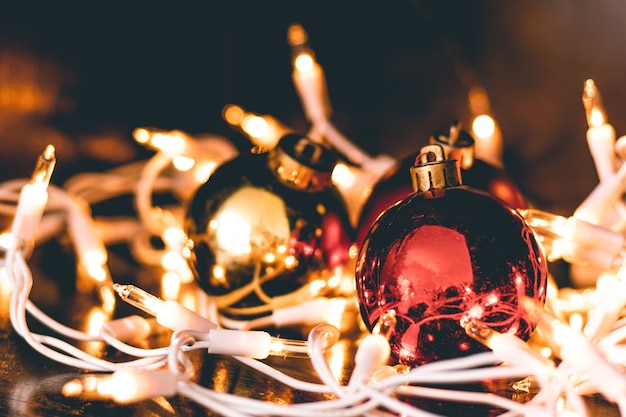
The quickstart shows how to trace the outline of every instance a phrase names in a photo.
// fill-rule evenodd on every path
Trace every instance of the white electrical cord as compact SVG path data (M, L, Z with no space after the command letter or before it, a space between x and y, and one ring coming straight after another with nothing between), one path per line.
M8 211L11 202L17 203L13 228L14 244L6 251L4 265L13 291L10 308L11 322L16 331L33 349L52 360L81 369L114 373L84 376L87 380L69 381L64 390L65 395L80 395L98 384L117 384L127 378L141 384L136 392L114 393L109 397L122 404L161 395L183 395L220 414L244 416L250 415L325 416L389 415L389 411L410 416L429 416L433 414L396 399L395 395L482 404L505 409L508 415L557 415L557 399L565 394L567 408L580 416L586 416L584 404L572 381L581 372L592 372L594 387L611 401L618 401L625 388L624 376L606 359L623 347L625 327L622 320L597 342L599 349L592 348L592 343L587 340L586 358L593 357L593 365L578 362L576 353L569 353L563 366L555 367L542 358L535 357L525 344L513 336L487 333L493 352L436 362L415 368L407 373L398 373L386 365L389 355L388 332L378 330L360 341L349 381L345 385L333 374L326 357L339 336L338 329L327 324L317 325L309 334L308 343L273 338L265 332L248 329L299 323L306 319L317 321L325 317L324 311L334 300L321 298L307 301L302 309L291 306L274 309L269 316L247 322L220 320L236 330L220 329L215 323L171 300L161 300L135 287L116 285L116 290L122 298L156 317L158 322L174 330L169 345L150 349L139 348L134 345L148 337L151 327L149 321L139 316L130 316L106 322L97 335L80 332L55 321L35 306L29 298L32 285L32 276L25 257L31 242L46 218L56 223L50 229L59 234L66 222L76 225L71 235L77 253L87 257L103 247L81 199L51 186L49 203L46 189L38 186L36 174L35 186L23 180L20 184L28 192L17 192L15 182L10 187L0 184L0 192ZM203 348L207 353L231 355L243 364L296 390L325 395L325 399L308 403L285 405L218 392L201 386L191 380L196 371L187 352ZM486 379L513 379L534 376L541 390L534 401L523 404L489 393L428 388L433 384L450 385L481 382ZM306 351L320 383L303 381L279 371L252 357L262 358L276 347L283 346L301 358ZM64 339L102 342L136 359L117 363L94 357ZM27 313L61 337L31 333L26 318ZM318 317L301 317L302 311L318 312ZM144 186L151 188L156 182L153 174ZM602 374L611 381L610 388L602 384ZM117 241L113 232L105 241ZM101 263L107 259L95 256ZM144 218L139 224L152 221Z

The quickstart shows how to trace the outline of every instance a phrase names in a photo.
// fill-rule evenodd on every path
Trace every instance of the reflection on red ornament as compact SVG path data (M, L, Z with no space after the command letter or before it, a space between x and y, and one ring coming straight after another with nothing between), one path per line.
M524 196L502 167L494 166L479 159L475 159L473 154L474 140L466 131L460 130L453 146L448 144L444 149L448 151L448 158L460 160L463 183L474 188L485 191L502 200L505 204L514 209L523 208L527 206ZM380 213L396 202L412 193L413 189L409 180L409 172L418 154L411 154L400 161L386 173L374 187L361 212L357 233L357 243L362 243L365 235ZM443 130L435 133L431 138L431 142L441 144L450 140L450 134Z
M499 332L511 332L524 339L530 336L532 326L519 304L520 297L527 296L544 301L547 280L547 264L533 231L517 212L486 192L445 180L443 185L417 190L383 212L374 223L365 238L358 258L356 272L357 291L362 317L370 330L384 311L395 310L398 323L390 341L394 358L401 363L414 366L438 360L452 358L482 351L486 348L466 335L459 321L471 318ZM427 178L450 177L455 161L444 161L442 156L437 161L420 164L414 171L417 176L425 174ZM437 144L422 149L440 148Z

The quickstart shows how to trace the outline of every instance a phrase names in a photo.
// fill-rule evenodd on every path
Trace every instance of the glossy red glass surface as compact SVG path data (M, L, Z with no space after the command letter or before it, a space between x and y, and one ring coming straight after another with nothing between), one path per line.
M416 154L412 154L400 161L386 173L384 177L376 184L364 206L361 213L357 230L357 242L361 243L369 229L381 212L413 192L409 171L415 162ZM475 159L472 167L461 172L461 179L463 184L485 191L500 199L511 208L525 208L527 204L523 195L519 189L504 170L489 164L479 159Z
M438 360L457 357L486 350L484 346L467 336L459 323L461 319L470 317L500 332L511 332L524 339L530 336L532 326L519 304L520 297L528 296L544 301L547 279L547 266L545 258L532 230L518 213L487 193L463 186L410 195L382 213L366 236L357 261L356 278L359 306L365 323L371 330L381 314L391 309L395 310L398 323L391 339L393 357L401 363L414 366Z

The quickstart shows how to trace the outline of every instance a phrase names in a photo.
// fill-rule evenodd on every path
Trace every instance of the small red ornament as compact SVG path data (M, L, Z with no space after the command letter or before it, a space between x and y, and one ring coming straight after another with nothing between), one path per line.
M522 193L504 170L474 157L474 138L467 132L461 129L456 121L449 129L442 129L434 133L430 138L430 144L441 144L448 159L456 159L460 166L464 184L487 192L500 199L510 207L515 209L526 208L527 204ZM395 203L413 192L411 184L407 182L406 178L418 155L413 153L400 161L385 174L376 184L362 209L357 230L357 243L361 243L365 235L380 213Z
M383 313L394 309L398 323L391 337L392 356L400 363L415 366L434 361L462 356L486 350L484 346L467 336L459 321L472 319L499 332L510 332L526 340L530 335L533 327L519 304L520 297L527 296L544 302L547 279L547 263L532 229L519 214L488 193L460 184L459 170L454 160L446 160L441 145L428 145L421 150L416 167L411 168L414 192L382 213L366 235L357 261L356 274L357 292L362 318L371 330Z

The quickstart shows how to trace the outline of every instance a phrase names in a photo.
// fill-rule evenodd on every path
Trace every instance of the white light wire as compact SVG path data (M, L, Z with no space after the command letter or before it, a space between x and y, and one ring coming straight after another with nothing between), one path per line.
M544 405L537 405L540 399L551 407L561 393L566 393L571 406L584 416L584 404L565 376L574 371L565 367L547 371L547 375L537 375L541 388L535 402L521 404L490 393L478 393L420 387L415 384L452 384L479 382L488 379L508 379L528 376L531 368L537 371L537 367L530 366L526 363L498 365L498 358L491 353L476 354L463 358L435 362L414 369L408 373L389 377L372 385L360 384L351 392L334 378L324 354L339 336L335 327L323 325L315 328L310 334L311 363L322 383L318 384L300 380L287 375L258 360L236 357L241 363L297 390L332 396L337 398L284 406L217 392L200 386L184 378L177 384L179 393L220 414L241 416L277 414L292 416L316 416L389 415L377 408L383 406L394 412L410 416L426 416L431 414L395 399L389 395L394 392L404 395L444 400L482 403L509 410L514 416ZM174 333L170 346L156 349L140 349L123 342L104 331L95 336L72 329L55 321L40 310L29 299L32 276L23 255L15 248L6 253L5 263L13 288L11 303L11 321L16 331L36 350L52 360L81 369L112 371L133 366L144 370L155 369L168 361L169 368L188 377L194 373L193 364L185 353L200 347L202 343L193 344L203 335L186 332ZM26 312L55 332L75 340L105 342L123 353L139 358L128 362L114 363L93 356L58 338L31 333L26 322ZM51 215L50 209L66 211L68 201L63 191L52 188L48 211L43 220ZM0 183L0 195L13 202L18 194L15 183L10 188ZM618 327L604 339L614 344L622 340L622 330ZM146 176L146 189L153 189L156 176ZM60 213L55 213L53 229L59 229ZM262 326L264 322L243 324L251 327ZM546 386L546 381L554 381L553 387ZM131 172L136 173L138 165Z

